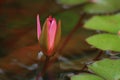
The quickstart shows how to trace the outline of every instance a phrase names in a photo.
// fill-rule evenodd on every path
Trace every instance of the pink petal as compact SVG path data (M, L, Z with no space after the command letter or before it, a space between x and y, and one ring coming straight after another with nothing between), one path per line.
M41 32L41 28L40 23L39 14L37 14L37 36L38 40L39 40Z
M55 37L57 28L56 20L53 18L50 26L49 25L48 36L49 37L48 40L49 44L49 48L53 48L54 44Z

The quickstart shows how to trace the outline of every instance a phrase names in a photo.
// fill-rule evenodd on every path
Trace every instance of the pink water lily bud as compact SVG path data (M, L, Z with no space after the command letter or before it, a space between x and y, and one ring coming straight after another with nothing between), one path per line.
M41 29L39 15L37 15L37 37L39 41L41 49L42 49L43 53L47 56L52 56L57 47L60 40L61 34L61 21L58 21L58 25L55 18L53 18L50 16L46 19L42 28L42 31Z

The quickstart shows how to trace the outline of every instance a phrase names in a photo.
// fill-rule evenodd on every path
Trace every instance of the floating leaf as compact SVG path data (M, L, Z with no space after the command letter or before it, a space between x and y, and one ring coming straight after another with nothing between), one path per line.
M118 11L120 8L120 3L119 5L120 1L120 0L90 0L95 2L92 2L94 3L89 4L84 7L84 11L90 13L106 13Z
M87 42L95 47L103 50L107 50L120 51L120 36L111 34L97 34L99 35L95 35L93 36L88 38L87 41Z
M120 29L120 21L119 23L120 19L120 14L116 14L118 15L108 16L96 16L89 20L89 22L88 20L84 26L86 28L96 30L100 30L109 32L114 33L118 33L118 32Z
M89 68L90 69L100 76L102 76L102 77L106 79L104 80L120 80L120 59L115 60L109 59L105 59L98 61L94 63L93 64L88 66ZM119 44L118 43L118 45L119 45Z
M71 80L105 80L100 77L92 74L85 73L81 73L83 74L76 75L71 77Z

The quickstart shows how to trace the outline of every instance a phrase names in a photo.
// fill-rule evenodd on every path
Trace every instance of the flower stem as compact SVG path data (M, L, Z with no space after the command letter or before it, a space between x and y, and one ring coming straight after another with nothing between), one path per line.
M38 74L36 78L36 80L39 80L40 77L44 76L44 74L45 74L49 64L50 57L46 56L45 62L43 68L41 72L39 73Z
M59 50L59 52L62 52L62 48L63 50L64 48L69 41L73 35L78 29L79 28L83 26L83 19L85 18L86 14L82 14L80 17L80 18L77 24L76 25L71 31L61 46Z
M91 60L95 61L97 60L102 56L103 52L104 51L100 50L96 57ZM84 71L87 67L86 64L85 64L80 71Z
M94 61L97 60L102 56L103 52L104 51L100 50L97 56L93 59Z

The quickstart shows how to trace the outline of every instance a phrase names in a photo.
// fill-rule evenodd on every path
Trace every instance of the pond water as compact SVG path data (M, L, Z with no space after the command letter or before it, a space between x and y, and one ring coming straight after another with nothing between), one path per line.
M40 16L41 24L43 24L46 18L50 15L54 17L58 20L60 19L62 23L62 38L59 45L60 51L59 49L53 57L51 57L51 62L49 62L49 66L47 68L46 72L42 78L39 80L69 80L69 76L76 74L78 74L84 66L84 64L88 64L91 63L99 51L95 48L91 48L91 46L86 43L85 39L91 35L97 33L94 31L87 30L83 28L82 29L83 23L83 22L89 18L91 16L86 16L84 19L80 20L81 16L83 16L83 14L78 10L81 9L81 6L75 6L77 7L71 6L72 7L68 6L59 4L54 0L7 0L5 1L1 0L0 3L0 55L0 80L35 80L36 76L42 71L45 60L45 56L43 54L39 53L41 51L40 46L37 39L36 28L36 15L39 14Z

